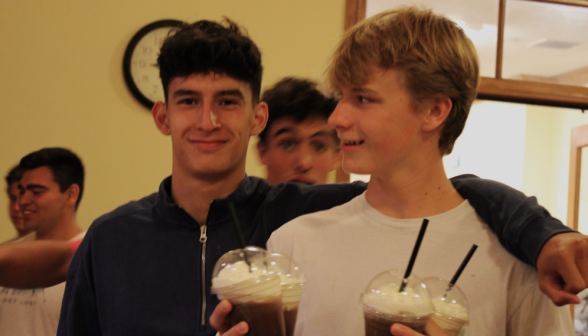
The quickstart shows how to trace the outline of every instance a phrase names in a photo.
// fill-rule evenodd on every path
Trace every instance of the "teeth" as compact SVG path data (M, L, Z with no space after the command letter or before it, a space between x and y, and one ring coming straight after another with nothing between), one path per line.
M363 141L346 141L345 144L348 145L357 145L363 143Z

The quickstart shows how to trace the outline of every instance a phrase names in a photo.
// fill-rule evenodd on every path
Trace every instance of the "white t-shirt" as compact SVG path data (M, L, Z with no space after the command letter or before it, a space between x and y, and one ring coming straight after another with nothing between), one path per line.
M65 286L65 281L55 286L44 288L40 288L25 290L0 287L0 335L13 336L56 336L61 307ZM35 240L28 235L15 241L19 242ZM71 240L78 240L84 237L86 232L82 232Z
M364 335L364 320L360 302L360 295L373 277L385 270L406 268L423 219L395 219L382 214L368 204L364 193L347 203L332 209L302 216L288 223L273 233L268 242L268 249L273 252L280 252L292 256L306 276L307 282L300 304L295 335L351 335ZM469 203L465 200L461 205L445 213L429 217L429 224L412 272L421 278L435 276L450 280L473 243L479 246L457 283L468 298L470 309L470 322L465 335L483 336L510 335L575 335L568 307L557 307L538 289L536 272L533 268L521 262L507 252L490 229L477 215Z

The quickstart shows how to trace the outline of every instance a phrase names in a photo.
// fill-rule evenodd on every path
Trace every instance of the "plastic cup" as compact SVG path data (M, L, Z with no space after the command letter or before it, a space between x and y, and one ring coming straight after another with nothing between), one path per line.
M282 305L285 324L286 336L293 336L298 310L299 303L306 280L296 262L286 255L278 253L271 254L271 266L276 273L280 275L282 295Z
M465 334L465 328L469 322L469 307L467 299L464 293L458 286L454 285L450 291L445 295L449 281L435 277L430 277L423 280L429 290L435 310L432 319L445 331L448 336L456 336Z
M408 278L408 282L403 292L399 293L399 289L402 283L405 270L391 270L379 274L374 278L370 282L361 296L361 303L363 308L365 321L365 336L389 336L392 324L396 323L400 323L420 333L424 333L425 326L433 312L433 306L431 302L428 290L424 284L417 276L413 274Z
M249 336L285 336L285 326L282 308L280 277L270 266L269 254L266 250L255 247L247 247L243 249L234 250L226 253L218 260L213 270L212 293L216 294L220 300L228 299L234 307L228 317L233 326L244 320L249 324Z

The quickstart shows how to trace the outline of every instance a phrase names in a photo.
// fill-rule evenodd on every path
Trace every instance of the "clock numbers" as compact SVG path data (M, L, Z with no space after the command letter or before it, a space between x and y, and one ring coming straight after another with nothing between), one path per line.
M176 20L160 20L147 25L137 32L130 41L125 52L123 63L123 74L126 82L132 94L146 107L151 108L154 102L159 101L164 101L164 93L159 74L158 61L159 51L171 29L181 26L183 22Z

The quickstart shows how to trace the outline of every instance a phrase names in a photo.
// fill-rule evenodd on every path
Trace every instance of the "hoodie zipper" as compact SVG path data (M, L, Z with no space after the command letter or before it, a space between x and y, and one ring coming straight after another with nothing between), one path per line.
M207 228L206 224L201 226L201 231L200 242L202 245L202 282L201 280L202 286L202 307L201 326L206 326L206 304L207 299L206 294L206 274L205 270L206 254L206 249L207 237L206 232Z

